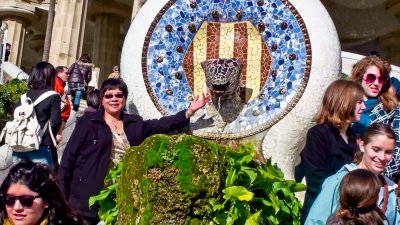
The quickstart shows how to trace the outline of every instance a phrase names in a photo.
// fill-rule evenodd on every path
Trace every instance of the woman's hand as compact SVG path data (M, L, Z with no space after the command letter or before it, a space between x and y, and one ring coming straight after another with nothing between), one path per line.
M196 111L205 106L205 105L211 98L209 94L206 95L205 96L203 92L202 97L199 101L199 96L195 96L194 100L192 102L189 106L189 107L186 112L187 119L188 118L190 118Z

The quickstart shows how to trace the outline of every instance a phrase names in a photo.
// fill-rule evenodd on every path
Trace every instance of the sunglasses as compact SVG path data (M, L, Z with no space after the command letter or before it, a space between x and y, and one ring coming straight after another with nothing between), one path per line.
M379 77L377 77L377 75L369 73L370 74L365 74L364 77L365 82L370 84L375 82L375 80L378 80L378 83L381 84L385 84L388 80L388 76L383 75Z
M114 95L112 94L105 94L104 97L106 99L110 99L114 97L118 98L122 98L125 96L121 93L119 93Z
M16 200L19 200L20 204L25 208L28 208L32 206L34 201L36 198L40 198L40 195L34 196L29 195L15 196L7 194L4 199L4 202L6 206L11 207L15 205Z

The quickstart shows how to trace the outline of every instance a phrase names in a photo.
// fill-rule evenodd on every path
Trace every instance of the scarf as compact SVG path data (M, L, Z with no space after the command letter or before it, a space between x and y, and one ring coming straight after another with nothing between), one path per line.
M371 121L370 116L371 112L379 102L378 99L379 98L371 98L365 101L364 102L364 103L366 107L363 111L360 118L360 121L356 122L352 125L352 133L360 137L362 137L364 133L366 128L371 124Z

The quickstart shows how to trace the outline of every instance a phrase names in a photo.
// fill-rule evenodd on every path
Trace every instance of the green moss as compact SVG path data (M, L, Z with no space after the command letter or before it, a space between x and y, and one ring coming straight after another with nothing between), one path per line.
M193 153L191 150L191 145L193 145L193 141L190 137L184 136L181 141L180 141L174 146L174 150L177 154L177 158L172 165L179 169L179 174L176 178L181 188L181 192L185 194L190 196L192 194L194 186L192 181L193 179L193 168L195 163Z
M149 194L149 187L150 183L148 179L145 178L140 181L140 189L142 190L143 194L143 196L146 200L146 206L144 210L143 215L141 219L141 225L148 225L150 220L152 216L151 209L152 211L152 207L151 200Z
M134 224L139 218L140 224L165 224L166 220L170 224L205 224L199 221L207 221L208 198L217 198L223 185L223 178L226 164L220 156L221 148L216 144L197 137L186 135L169 136L163 135L156 135L147 139L142 145L131 148L125 155L123 160L124 168L119 182L120 186L117 195L117 201L121 203L121 207L117 224Z
M144 167L144 171L154 166L155 167L162 168L164 164L164 157L168 151L169 145L171 138L167 136L160 136L160 138L156 139L152 145L148 148L145 154L145 160L143 165Z

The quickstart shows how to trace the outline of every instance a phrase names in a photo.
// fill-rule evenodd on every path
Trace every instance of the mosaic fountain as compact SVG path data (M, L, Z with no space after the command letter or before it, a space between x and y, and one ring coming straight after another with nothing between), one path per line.
M147 119L174 114L187 108L196 95L211 94L213 100L191 118L190 131L193 135L230 144L253 142L258 150L266 157L270 157L281 167L288 178L293 178L293 170L304 142L306 131L312 124L311 119L317 108L323 91L332 80L336 79L340 69L340 47L336 31L330 18L319 0L300 1L293 0L148 0L132 23L124 44L121 61L122 77L127 81L130 93L127 108L132 113L136 113Z

